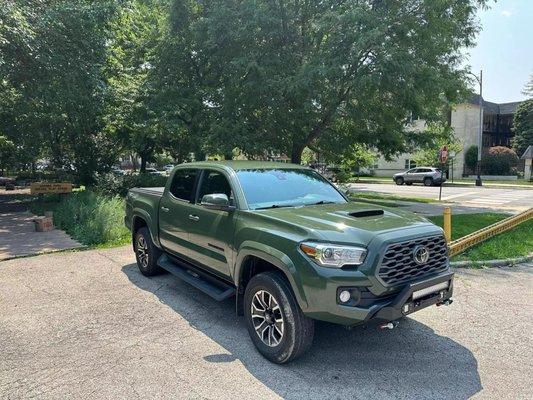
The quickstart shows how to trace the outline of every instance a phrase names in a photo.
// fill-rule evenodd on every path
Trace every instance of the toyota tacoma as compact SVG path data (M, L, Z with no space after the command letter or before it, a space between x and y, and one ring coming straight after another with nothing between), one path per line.
M252 341L260 353L272 362L283 363L294 360L312 345L315 319L354 327L374 320L383 328L393 328L400 318L431 305L451 304L454 274L450 271L447 246L442 230L424 218L399 209L349 201L342 192L315 171L304 166L281 163L247 161L186 163L174 168L164 188L133 188L127 194L125 223L132 233L133 247L140 272L146 276L168 271L219 301L234 297L236 313L243 316Z

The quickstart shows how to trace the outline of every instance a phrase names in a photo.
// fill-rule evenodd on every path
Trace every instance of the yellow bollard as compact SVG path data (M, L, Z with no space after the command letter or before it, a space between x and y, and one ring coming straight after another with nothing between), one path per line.
M443 219L443 226L445 238L448 243L451 241L451 209L450 207L446 207L444 208Z

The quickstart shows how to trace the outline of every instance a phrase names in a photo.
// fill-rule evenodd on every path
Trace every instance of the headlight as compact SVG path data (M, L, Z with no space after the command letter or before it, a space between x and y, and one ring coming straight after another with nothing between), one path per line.
M363 263L367 253L366 249L359 247L340 245L328 244L320 243L306 242L300 244L300 249L310 258L318 264L322 266L340 268L345 265L359 265Z

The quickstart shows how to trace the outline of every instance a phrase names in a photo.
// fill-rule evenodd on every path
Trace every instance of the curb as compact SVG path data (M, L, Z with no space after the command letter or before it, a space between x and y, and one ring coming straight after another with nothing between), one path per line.
M451 267L458 268L465 268L478 266L487 267L501 267L512 266L517 264L526 262L533 261L533 254L529 254L531 255L521 257L504 259L495 260L475 261L458 261L450 262Z

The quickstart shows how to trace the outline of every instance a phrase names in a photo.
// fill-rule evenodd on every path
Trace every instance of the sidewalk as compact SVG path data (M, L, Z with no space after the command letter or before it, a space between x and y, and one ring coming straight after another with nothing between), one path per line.
M83 247L80 243L70 238L64 231L57 229L47 232L35 232L33 220L34 216L28 212L12 212L0 214L0 261L7 259L28 255Z

